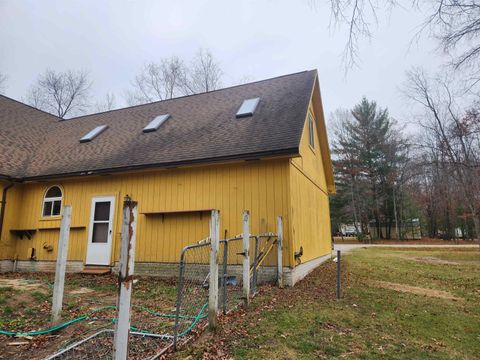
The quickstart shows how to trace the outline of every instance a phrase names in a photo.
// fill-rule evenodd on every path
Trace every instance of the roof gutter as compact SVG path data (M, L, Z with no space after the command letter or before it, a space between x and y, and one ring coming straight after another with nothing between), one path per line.
M72 177L85 176L102 175L129 171L150 169L167 168L174 168L182 166L197 165L213 164L221 162L239 160L255 160L263 157L286 156L295 156L299 155L299 148L297 147L292 148L246 154L234 155L220 157L181 161L152 164L136 165L127 166L84 171L36 176L22 178L22 181L37 181L55 179Z
M20 180L14 178L8 175L2 174L0 172L0 180L4 180L10 182L19 182Z

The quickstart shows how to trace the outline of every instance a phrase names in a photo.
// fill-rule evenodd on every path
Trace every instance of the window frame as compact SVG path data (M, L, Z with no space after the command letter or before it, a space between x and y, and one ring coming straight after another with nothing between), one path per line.
M314 131L315 133L314 119L311 113L309 111L308 118L308 128L309 146L313 149L315 149L315 140Z
M45 190L44 195L42 200L41 217L45 219L56 218L60 217L62 214L62 210L64 190L63 189L60 185L51 185ZM53 197L47 197L47 193L53 188L55 188L55 187L59 189L61 194L61 196ZM57 203L60 202L60 206L58 214L54 213L55 203ZM50 210L49 214L45 214L45 207L47 203L50 203Z

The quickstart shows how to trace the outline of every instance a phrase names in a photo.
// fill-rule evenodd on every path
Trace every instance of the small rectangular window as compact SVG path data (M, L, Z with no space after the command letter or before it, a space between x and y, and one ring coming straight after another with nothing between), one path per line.
M44 202L43 215L44 217L51 216L52 208L52 202L48 201L47 201Z
M60 215L61 209L61 200L55 200L54 202L53 200L52 215L52 216L56 216Z
M314 123L311 114L309 114L308 117L309 138L309 145L313 148L315 148L315 144L314 127Z

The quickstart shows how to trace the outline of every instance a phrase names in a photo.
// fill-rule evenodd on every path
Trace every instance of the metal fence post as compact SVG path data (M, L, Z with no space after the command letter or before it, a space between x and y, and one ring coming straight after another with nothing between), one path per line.
M248 210L244 210L243 215L243 231L242 235L243 247L243 279L242 277L243 285L243 295L245 307L249 305L250 299L250 259L249 255L250 233L250 215Z
M177 348L178 333L179 327L179 322L181 306L182 295L184 278L185 260L185 248L181 254L179 269L179 279L177 289L177 294L176 311L175 315L174 334L174 338L173 345L175 351Z
M209 290L209 310L208 315L209 325L210 329L215 329L217 325L218 299L218 259L219 237L219 210L212 210L211 216L210 233L211 246L210 251L210 267Z
M226 314L227 310L227 280L228 258L228 240L221 241L224 245L223 250L223 254L222 275L222 291L223 297L222 295L223 301L222 302L223 314Z
M114 347L114 360L123 360L127 359L128 353L128 344L130 329L130 311L134 269L136 232L137 212L137 202L133 201L127 195L124 200L123 209L123 215L120 250L120 259L118 280L119 290L117 301L117 320L115 328Z
M337 282L336 293L337 299L340 299L341 297L341 251L339 250L337 250Z
M69 204L63 207L63 213L61 222L60 233L58 244L56 267L52 304L52 326L55 326L59 324L61 320L61 314L63 302L64 285L68 250L69 235L70 231L71 213L72 208Z
M258 236L254 236L255 240L254 259L253 267L252 282L252 293L254 294L256 293L257 279L257 268L258 262L259 242L259 238Z
M281 288L285 287L284 286L283 271L283 219L280 215L277 218L277 272L278 286Z

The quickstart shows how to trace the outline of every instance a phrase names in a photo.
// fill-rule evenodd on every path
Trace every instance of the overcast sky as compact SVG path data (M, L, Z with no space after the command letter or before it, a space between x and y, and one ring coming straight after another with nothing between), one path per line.
M87 69L93 82L92 93L95 97L102 97L108 92L116 93L117 105L123 105L123 94L144 63L175 55L187 59L192 57L199 48L208 48L219 61L224 73L224 85L232 85L246 77L257 80L310 69L318 69L326 117L338 107L351 108L364 95L389 108L392 115L401 121L408 121L409 113L407 106L399 91L407 70L416 65L434 70L442 60L434 41L425 37L412 47L410 43L423 17L420 13L399 8L389 14L380 12L378 28L371 41L362 41L360 49L361 65L345 75L340 59L347 35L345 29L335 30L330 27L330 15L327 0L317 0L317 7L312 0L245 0L231 1L221 0L161 1L157 0L103 1L46 1L0 0L0 71L8 76L6 95L21 100L31 83L48 67L56 70L75 69Z

